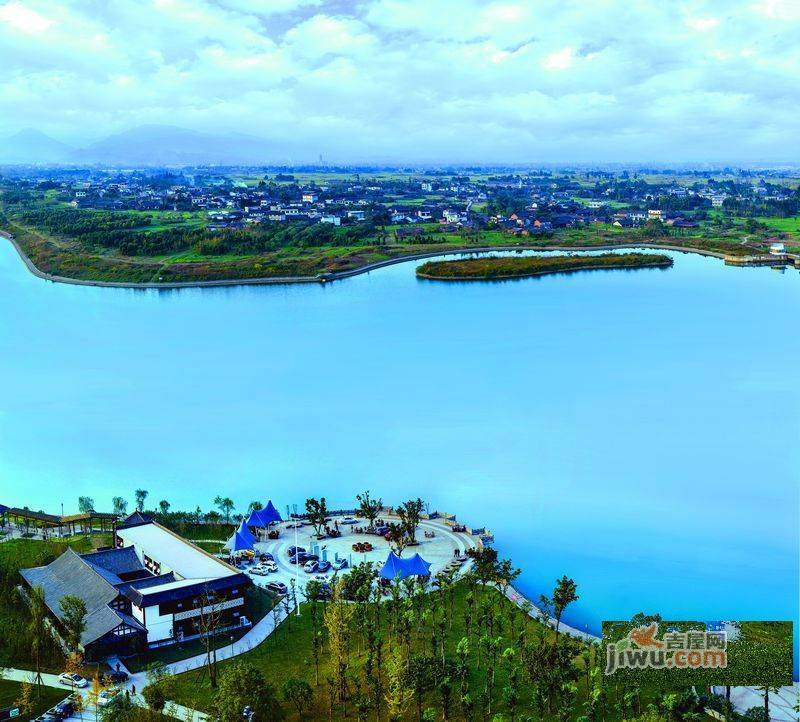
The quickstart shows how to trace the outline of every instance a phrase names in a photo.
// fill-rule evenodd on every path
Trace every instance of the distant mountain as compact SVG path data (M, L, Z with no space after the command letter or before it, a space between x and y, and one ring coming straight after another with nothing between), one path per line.
M74 152L71 157L72 162L135 166L158 165L183 165L206 164L212 165L237 164L255 164L269 162L286 162L288 150L283 143L278 150L269 140L243 134L209 134L166 125L144 125L113 135ZM304 158L312 154L305 152Z
M62 162L68 160L75 149L37 130L28 128L20 131L12 136L0 139L0 163L6 163L41 164Z

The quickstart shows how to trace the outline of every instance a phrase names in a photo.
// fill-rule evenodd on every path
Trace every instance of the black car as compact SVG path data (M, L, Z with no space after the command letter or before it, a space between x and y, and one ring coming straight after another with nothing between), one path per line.
M319 556L314 554L307 553L300 556L304 557L303 562L312 561L317 561L319 560Z
M285 595L288 593L288 589L286 585L280 582L271 582L266 585L266 588L268 591L278 595Z
M306 552L306 549L298 546L290 546L287 550L287 557L293 557L298 553L302 553Z
M263 562L270 561L274 561L274 555L268 552L260 553L259 560Z
M110 672L106 674L106 678L112 682L116 684L124 682L128 680L128 674L121 670L116 670Z

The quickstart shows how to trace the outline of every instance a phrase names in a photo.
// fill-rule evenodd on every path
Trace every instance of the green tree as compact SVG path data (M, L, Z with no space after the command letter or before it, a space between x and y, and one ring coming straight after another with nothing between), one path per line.
M30 620L28 626L28 635L30 639L32 652L36 675L34 680L37 687L37 694L40 694L43 683L41 675L41 651L47 635L46 621L47 615L47 608L44 591L41 586L35 586L30 590L29 597Z
M261 672L256 668L242 661L232 661L220 675L218 688L213 701L213 716L220 722L242 722L244 708L249 707L253 713L253 718L259 722L278 722L284 719L284 712L272 685L268 683Z
M87 496L80 496L78 500L78 505L80 513L87 513L93 511L95 504L93 499Z
M396 510L398 516L399 516L402 528L408 536L410 544L416 544L416 532L421 520L421 516L424 505L422 499L418 498L415 500L409 500L400 505Z
M142 691L142 695L149 708L160 713L164 708L167 701L163 690L161 686L152 684L145 687Z
M138 512L143 512L146 499L148 495L148 491L143 489L136 489L135 492L136 508Z
M553 593L552 602L556 623L555 631L556 633L556 643L558 639L560 622L564 611L569 604L578 600L577 587L575 581L563 575L557 582Z
M305 712L311 708L313 697L313 691L309 684L304 680L293 678L289 678L283 683L282 692L284 701L292 705L297 711L299 717L302 718Z
M222 497L218 495L214 498L214 503L220 510L220 511L224 516L226 522L229 522L231 513L234 507L234 502L228 497Z
M127 511L128 503L124 498L117 496L112 498L112 509L114 514L119 517L125 516Z
M306 501L305 506L309 521L314 528L316 536L320 536L327 520L328 511L325 497L322 497L318 500L310 497Z
M249 503L247 510L248 514L253 511L262 509L263 505L260 501L254 500Z
M161 500L159 503L160 514L165 517L168 513L171 505L167 500Z
M86 627L86 619L87 611L85 603L81 598L71 595L66 595L60 601L60 608L62 613L61 620L64 631L64 639L69 649L74 653L79 650L81 637Z
M383 504L382 499L371 499L369 490L356 496L359 503L359 511L360 515L367 519L370 527L374 527L375 521L383 508Z

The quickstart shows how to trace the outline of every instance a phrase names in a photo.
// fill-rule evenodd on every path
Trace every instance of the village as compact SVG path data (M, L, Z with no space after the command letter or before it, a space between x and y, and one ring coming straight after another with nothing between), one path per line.
M301 168L229 168L139 169L133 170L19 167L6 169L3 178L13 188L47 190L52 199L72 208L111 211L181 212L195 214L208 230L241 229L258 224L315 223L348 226L370 221L377 225L394 226L397 239L411 239L424 233L423 226L436 222L444 230L497 228L516 234L540 233L592 224L608 224L623 228L636 227L654 219L676 229L693 229L716 212L745 215L791 214L797 204L797 190L787 182L793 174L769 171L688 172L680 176L656 171L613 171L574 169L461 169L329 168L313 166Z

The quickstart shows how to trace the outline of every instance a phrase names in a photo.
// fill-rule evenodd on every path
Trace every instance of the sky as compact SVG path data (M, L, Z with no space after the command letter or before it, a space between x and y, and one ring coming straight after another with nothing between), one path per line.
M479 162L798 162L800 158L800 0L551 0L482 2L465 0L0 0L0 136L32 127L77 146L144 124L168 124L200 131L246 133L309 150L309 157L334 161Z

